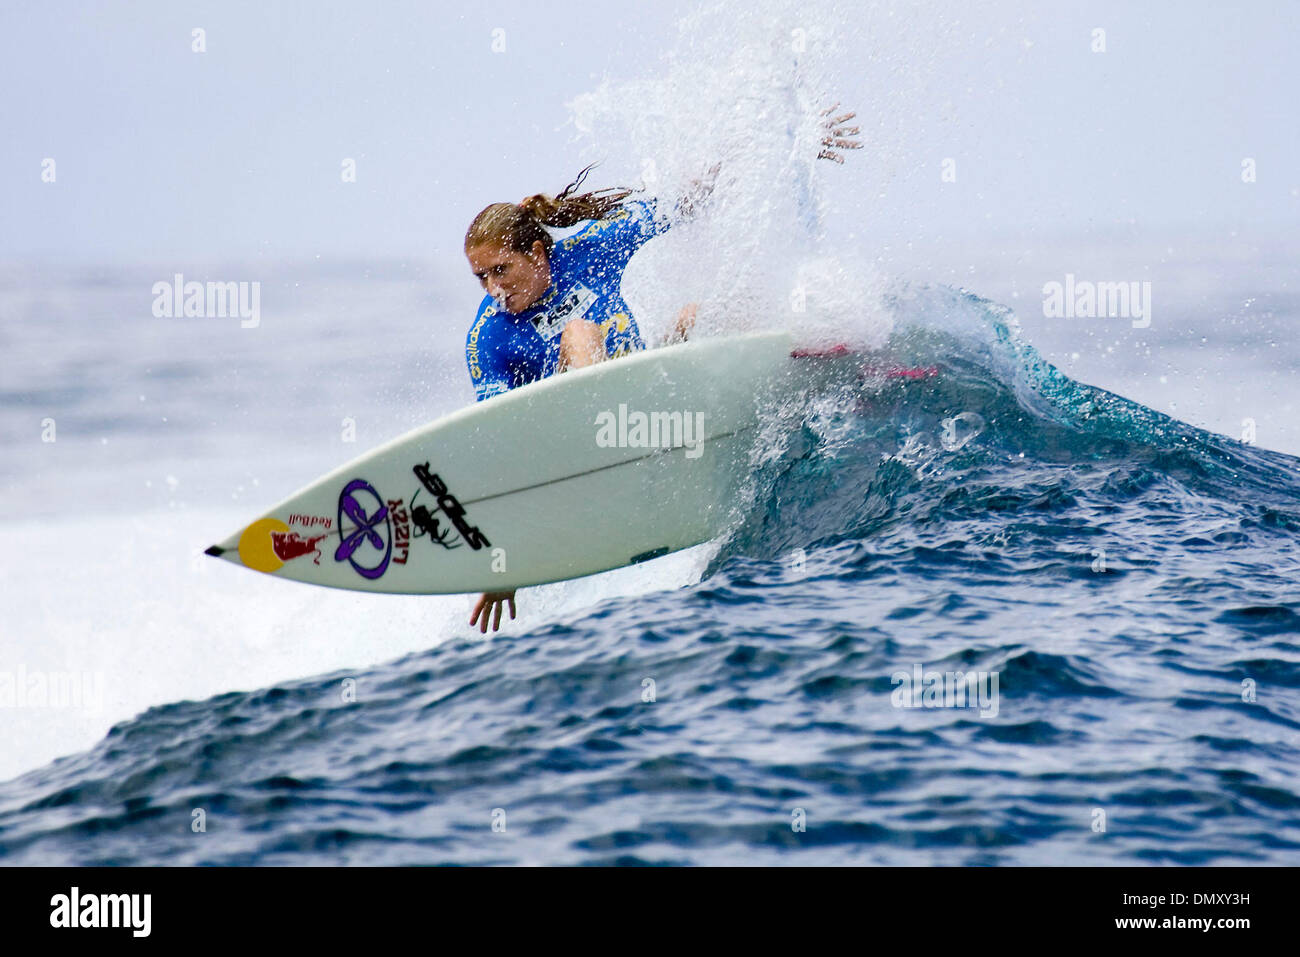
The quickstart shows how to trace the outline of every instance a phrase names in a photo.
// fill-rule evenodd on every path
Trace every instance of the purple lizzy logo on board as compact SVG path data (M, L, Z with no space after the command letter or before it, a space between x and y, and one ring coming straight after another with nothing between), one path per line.
M369 579L379 579L388 567L392 551L391 530L387 507L375 489L363 480L357 479L349 483L341 493L338 506L338 527L340 543L334 554L335 562L348 561L357 573Z

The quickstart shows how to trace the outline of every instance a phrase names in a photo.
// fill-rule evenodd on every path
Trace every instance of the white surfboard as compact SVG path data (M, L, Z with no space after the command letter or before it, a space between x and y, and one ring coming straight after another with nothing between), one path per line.
M320 478L207 552L277 577L338 588L392 593L439 594L505 590L583 576L643 561L711 540L731 523L754 444L760 405L791 367L791 338L786 332L766 332L662 347L553 376L453 413L387 443Z

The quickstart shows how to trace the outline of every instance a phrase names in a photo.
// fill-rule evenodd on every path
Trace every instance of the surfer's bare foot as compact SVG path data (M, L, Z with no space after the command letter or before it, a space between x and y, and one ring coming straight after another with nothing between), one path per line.
M495 617L491 627L494 632L499 629L504 605L508 602L511 621L516 618L515 590L499 592L486 592L481 595L473 610L470 622L472 628L481 616L480 630L483 635L487 633L489 617Z

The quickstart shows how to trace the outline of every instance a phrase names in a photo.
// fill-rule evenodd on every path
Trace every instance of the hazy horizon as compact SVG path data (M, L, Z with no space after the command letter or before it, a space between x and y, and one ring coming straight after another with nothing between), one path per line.
M0 234L0 261L96 264L423 259L455 261L467 221L485 204L558 189L585 163L602 159L598 186L635 179L644 157L598 154L574 124L568 104L601 83L653 77L662 71L682 14L702 4L629 4L616 11L582 1L544 10L514 2L483 9L402 3L362 9L340 4L148 4L9 8L0 13L0 80L7 91L0 112L7 134L0 169L8 229ZM826 177L830 233L872 250L909 241L933 244L1071 236L1102 242L1119 233L1280 236L1300 218L1300 131L1290 99L1300 73L1292 54L1300 7L1242 13L1211 5L1098 3L1085 10L1041 10L1028 3L999 2L959 8L880 3L839 11L839 41L853 52L835 78L833 96L859 112L868 146ZM194 28L204 29L205 52L192 52ZM355 160L356 182L341 181L346 159ZM945 158L955 162L955 182L940 179ZM44 160L55 160L55 182L42 182ZM1241 179L1245 160L1255 162L1255 182ZM1093 52L1097 28L1104 29L1105 52Z

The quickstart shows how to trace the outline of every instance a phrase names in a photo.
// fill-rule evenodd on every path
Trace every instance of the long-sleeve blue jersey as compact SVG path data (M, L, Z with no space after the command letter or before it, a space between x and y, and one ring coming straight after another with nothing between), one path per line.
M646 347L620 291L622 274L631 256L640 246L669 227L669 221L658 217L654 200L626 202L604 219L593 221L578 233L555 243L549 257L551 285L536 304L518 315L507 312L490 296L484 297L467 338L466 357L473 386L479 401L554 374L558 363L561 333L567 322L578 317L595 323L604 330L606 354L612 358Z

